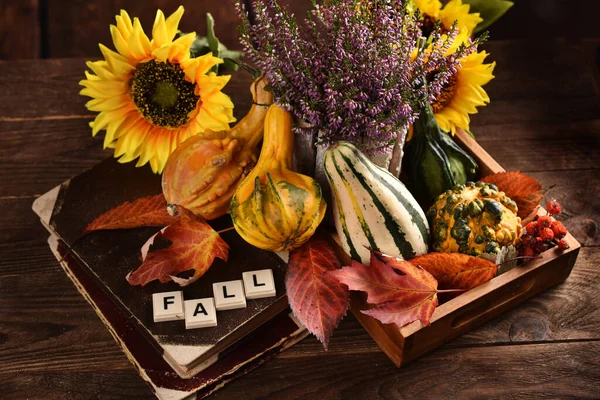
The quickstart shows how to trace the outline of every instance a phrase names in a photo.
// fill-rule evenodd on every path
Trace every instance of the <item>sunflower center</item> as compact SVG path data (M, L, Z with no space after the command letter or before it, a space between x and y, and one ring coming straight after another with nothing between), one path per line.
M154 125L166 128L175 128L185 125L189 119L189 113L195 109L200 97L194 94L195 84L185 80L185 75L178 63L160 62L152 60L147 62L139 64L133 76L131 84L131 96L138 109L145 119Z
M457 85L457 74L452 74L440 92L431 105L434 113L441 111L450 101L453 97L456 91Z
M421 30L424 37L428 38L434 31L437 19L430 16L426 14L423 14L423 19L421 23ZM440 26L440 34L446 34L450 32L442 23Z

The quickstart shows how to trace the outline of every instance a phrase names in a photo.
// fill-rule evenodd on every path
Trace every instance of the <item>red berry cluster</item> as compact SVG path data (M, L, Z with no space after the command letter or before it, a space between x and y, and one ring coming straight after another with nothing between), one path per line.
M567 235L567 230L561 222L554 219L551 215L556 215L561 212L561 207L559 203L554 200L547 203L546 208L549 216L538 216L532 221L525 226L525 233L521 238L521 242L519 248L520 255L525 256L536 256L557 245L561 250L565 250L569 248L567 241L563 238Z

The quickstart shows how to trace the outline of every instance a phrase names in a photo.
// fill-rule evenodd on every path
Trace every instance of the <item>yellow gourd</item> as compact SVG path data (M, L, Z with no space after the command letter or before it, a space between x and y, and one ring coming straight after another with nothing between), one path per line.
M230 212L235 229L247 242L261 249L275 251L289 251L302 245L312 236L325 215L326 205L319 185L313 178L291 171L294 136L292 130L292 117L290 113L273 104L269 109L265 118L263 145L258 162L252 171L242 182L237 189L231 201Z
M259 150L257 146L262 138L264 121L268 106L272 101L272 93L264 89L267 83L266 78L260 77L253 82L251 88L253 104L248 114L229 131L216 132L208 131L190 138L177 148L169 158L163 173L162 182L163 193L170 207L179 205L206 219L214 219L227 213L231 199L239 184L255 165Z

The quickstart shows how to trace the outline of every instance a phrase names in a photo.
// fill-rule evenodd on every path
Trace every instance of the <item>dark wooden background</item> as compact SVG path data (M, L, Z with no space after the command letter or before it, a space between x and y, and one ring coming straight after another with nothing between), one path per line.
M311 337L216 393L215 398L335 398L385 399L416 398L600 398L600 234L600 85L598 63L600 2L561 0L516 0L515 9L490 30L494 38L485 46L497 62L496 79L487 87L493 102L473 118L472 128L483 147L507 169L519 169L539 179L549 190L546 198L557 198L566 208L562 220L583 246L572 275L563 283L398 371L351 315L345 318L333 336L328 353ZM102 1L0 0L0 57L11 61L0 61L0 398L60 399L149 398L151 393L92 310L64 274L46 244L47 234L31 210L32 201L39 195L111 155L102 150L102 137L92 138L88 123L94 116L84 108L85 99L77 94L87 58L98 58L97 42L109 43L108 26L121 7L141 16L144 27L150 29L156 6L172 13L179 1ZM235 48L235 20L231 14L231 4L223 1L187 1L182 29L203 31L205 11L215 14L218 35ZM248 76L237 74L228 87L240 114L248 108ZM309 0L292 2L298 10L305 8Z
M143 27L151 29L156 10L160 8L167 14L171 13L181 4L187 9L181 24L182 31L205 32L205 12L212 13L217 23L216 32L221 41L234 48L239 48L236 28L238 21L231 11L234 0L61 0L0 0L0 59L25 59L79 57L99 57L98 43L111 44L108 27L120 9L125 9L133 16L139 17ZM600 33L600 2L596 0L514 0L516 6L489 30L494 40L502 39L562 37L567 38L598 37ZM288 4L298 14L303 15L310 6L311 0L282 0L281 4Z

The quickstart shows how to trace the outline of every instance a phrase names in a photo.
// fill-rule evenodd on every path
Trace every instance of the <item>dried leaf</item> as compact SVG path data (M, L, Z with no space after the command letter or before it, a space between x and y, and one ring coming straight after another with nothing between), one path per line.
M481 181L494 184L510 198L517 203L518 209L518 216L524 218L530 215L543 198L543 192L541 183L535 179L518 171L509 171L485 176Z
M349 302L349 293L347 288L331 275L325 272L336 271L341 265L334 251L330 246L326 239L318 235L314 235L309 241L299 248L290 252L286 278L286 287L289 304L294 314L306 328L322 342L325 349L327 349L329 339L335 328L346 313Z
M147 226L165 226L173 223L178 219L169 215L167 211L167 203L163 194L159 194L138 199L132 202L126 202L102 214L89 224L84 230L83 235L98 230L119 229L123 229Z
M495 275L498 268L497 264L482 258L459 253L431 253L416 257L410 260L413 264L421 267L430 273L438 281L439 289L463 289L468 290L492 279Z
M400 327L419 320L427 326L438 303L437 294L437 282L434 277L422 268L414 265L410 262L376 253L372 251L371 256L370 267L354 261L351 266L329 273L345 284L352 290L359 290L367 293L367 301L372 304L380 304L376 307L362 312L375 318L384 323L394 323Z
M179 219L162 232L157 233L156 238L164 238L173 243L167 247L153 252L148 252L141 266L135 271L127 276L128 282L132 285L144 285L149 282L157 279L164 283L172 280L172 277L182 272L195 269L194 278L202 276L209 268L217 257L227 262L229 249L228 245L213 228L201 218L181 207L178 207Z

